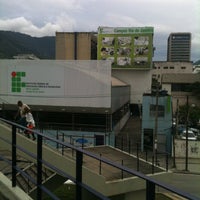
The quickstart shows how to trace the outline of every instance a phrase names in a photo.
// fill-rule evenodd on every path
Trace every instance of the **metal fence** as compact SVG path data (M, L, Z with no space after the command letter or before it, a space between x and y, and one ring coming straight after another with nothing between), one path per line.
M12 165L12 187L16 187L16 177L17 173L20 173L28 178L32 182L36 185L37 189L37 200L42 200L42 194L45 193L49 195L53 199L60 199L57 197L42 184L42 166L45 165L49 168L53 170L57 173L68 179L72 180L76 185L76 200L82 200L82 190L83 188L87 190L100 199L105 199L103 200L110 199L89 186L82 182L83 155L85 155L97 160L101 163L104 163L111 166L116 168L122 171L122 173L128 173L139 178L143 179L146 183L146 200L155 200L155 190L156 186L160 187L174 193L179 195L188 199L194 200L198 199L198 198L183 191L178 190L171 186L163 183L159 181L145 175L135 170L130 169L122 164L116 163L109 160L100 156L98 156L88 151L84 150L84 148L78 148L68 143L63 142L45 135L37 131L33 131L36 136L37 134L37 155L35 155L30 152L17 144L16 141L17 128L25 128L17 124L7 120L0 118L0 122L1 121L7 124L12 127L12 142L4 140L4 138L0 136L0 140L3 140L12 146L12 163L8 163ZM43 139L45 138L61 145L72 150L75 154L76 172L76 176L72 177L64 172L58 169L50 163L48 163L42 158L43 154ZM32 177L21 170L17 165L17 154L16 156L17 149L25 153L34 158L37 165L37 177L36 182ZM1 155L0 158L4 159ZM25 129L31 131L26 128Z

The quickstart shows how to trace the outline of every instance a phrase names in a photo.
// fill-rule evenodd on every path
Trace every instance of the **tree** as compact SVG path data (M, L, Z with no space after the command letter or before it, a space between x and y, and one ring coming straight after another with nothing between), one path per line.
M189 85L191 86L188 86L188 92L190 92L199 99L200 99L200 82L195 82Z
M198 123L200 119L200 107L189 105L188 112L188 125L191 127L197 127L198 125ZM184 106L179 106L179 114L178 119L179 117L179 123L184 124L186 124L187 116L187 105L182 105Z

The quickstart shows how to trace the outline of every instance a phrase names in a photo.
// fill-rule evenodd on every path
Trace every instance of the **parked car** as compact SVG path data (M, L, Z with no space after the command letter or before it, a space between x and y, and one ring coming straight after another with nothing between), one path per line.
M192 132L196 135L200 134L200 131L198 129L194 128L188 128L192 131L194 131Z
M197 136L192 132L194 131L188 130L188 140L191 140L196 141L197 140ZM184 130L181 135L181 139L186 140L186 130Z

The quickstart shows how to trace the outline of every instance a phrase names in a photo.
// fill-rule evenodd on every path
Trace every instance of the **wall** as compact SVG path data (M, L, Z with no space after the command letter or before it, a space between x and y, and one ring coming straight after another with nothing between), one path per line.
M193 63L191 62L166 62L162 61L164 62L154 62L153 65L152 73L153 77L157 79L160 83L162 75L163 74L169 74L173 73L180 74L192 73L193 71Z
M112 76L113 76L123 81L129 85L130 85L130 103L133 104L141 104L142 102L142 98L144 93L147 93L151 91L151 71L149 70L122 70L112 69Z
M76 32L70 33L72 32L56 32L56 60L90 60L91 58L91 33Z
M20 97L23 101L30 105L60 106L82 107L109 108L111 107L111 63L108 61L97 61L93 60L85 61L76 60L72 61L38 60L0 60L0 89L1 99L8 104L14 104L15 106Z
M74 58L74 34L72 33L70 33L56 32L56 60L73 60Z
M165 145L165 150L168 150L166 151L171 152L171 137L172 117L171 96L159 96L158 99L158 105L160 105L164 106L164 116L160 117L158 115L157 122L157 132L158 146L162 146ZM151 129L153 130L152 134L156 133L154 131L156 126L155 122L156 118L155 116L151 116L150 111L150 105L156 105L156 96L146 95L144 95L143 99L143 103L142 122L142 144L144 141L145 136L144 133L144 129ZM163 137L162 136L162 135L166 137L166 139ZM163 146L162 149L160 150L163 150ZM165 144L162 143L166 142L165 143Z
M200 156L200 141L188 141L188 157L191 158L198 158L199 160ZM185 158L186 148L186 141L184 140L175 140L175 156L179 158Z
M130 86L126 85L128 86L116 86L112 87L112 92L111 90L112 96L112 100L111 98L112 102L111 104L112 106L112 112L114 112L121 107L127 103L130 102Z

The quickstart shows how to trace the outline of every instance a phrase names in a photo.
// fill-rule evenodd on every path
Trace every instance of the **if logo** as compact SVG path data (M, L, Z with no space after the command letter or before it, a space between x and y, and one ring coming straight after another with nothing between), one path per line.
M27 85L23 82L22 83L22 78L26 76L26 73L24 72L19 72L13 71L11 74L11 83L12 81L11 90L13 92L21 92L21 89Z

